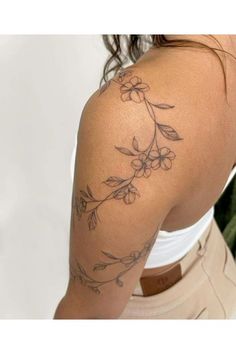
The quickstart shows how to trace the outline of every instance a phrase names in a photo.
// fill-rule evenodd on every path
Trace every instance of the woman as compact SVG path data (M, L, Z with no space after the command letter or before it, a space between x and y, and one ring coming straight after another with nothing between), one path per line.
M72 201L70 254L70 278L66 294L57 307L55 318L100 319L128 318L147 319L233 318L236 314L236 265L215 221L213 206L236 171L236 99L236 36L189 36L185 35L119 36L104 36L105 43L111 54L104 70L105 81L110 71L115 75L90 97L83 110L78 135ZM127 55L133 61L133 65L124 66ZM146 48L145 38L151 38L151 48Z

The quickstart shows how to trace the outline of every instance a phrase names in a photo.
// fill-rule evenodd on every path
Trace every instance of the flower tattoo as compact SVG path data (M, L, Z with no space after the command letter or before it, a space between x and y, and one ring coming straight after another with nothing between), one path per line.
M168 140L174 141L178 141L182 140L176 130L169 125L160 123L157 114L157 110L164 110L173 109L175 106L164 103L153 103L148 100L147 93L150 89L149 85L143 82L140 77L132 75L132 70L122 70L111 80L105 83L100 90L100 95L104 93L112 82L119 85L120 97L123 103L132 102L136 104L144 104L147 110L149 116L153 122L153 135L150 140L150 144L145 148L141 149L137 138L134 136L132 142L132 148L115 146L116 150L125 155L133 158L130 162L133 174L128 178L124 178L117 176L109 176L103 183L113 189L105 198L101 199L95 198L89 186L87 185L87 190L80 190L81 197L73 196L73 207L78 219L82 218L82 214L88 214L87 222L89 230L93 230L97 227L99 218L98 213L98 208L104 203L110 200L122 200L126 205L134 203L137 197L141 197L139 192L133 183L136 178L149 177L155 170L160 169L166 171L171 169L173 161L176 157L175 153L167 146L160 146L158 134ZM91 203L96 206L89 208Z
M146 84L142 83L142 81L139 77L135 76L134 75L127 83L123 84L120 88L121 96L121 100L125 102L126 101L133 101L136 103L141 103L145 98L145 92L149 90L149 86Z
M135 159L131 161L131 165L135 171L135 177L140 177L144 176L145 177L149 177L151 173L152 162L150 158L144 153L141 153L138 157L138 159Z

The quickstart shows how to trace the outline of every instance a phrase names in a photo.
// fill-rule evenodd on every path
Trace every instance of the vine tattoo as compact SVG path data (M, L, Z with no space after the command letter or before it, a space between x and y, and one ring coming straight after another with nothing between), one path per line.
M176 156L174 152L167 146L160 146L157 139L158 132L165 138L172 141L182 140L177 131L170 126L159 122L156 111L163 110L173 109L174 105L163 103L153 103L149 101L146 94L150 89L149 85L143 82L140 77L132 75L132 70L122 70L116 77L105 83L100 90L100 95L107 89L112 81L120 87L120 97L123 102L131 101L137 104L144 104L147 110L149 116L153 122L153 135L149 144L146 148L142 149L135 135L132 140L132 149L125 147L115 146L115 149L121 153L133 157L130 163L132 170L132 175L128 178L123 178L119 176L111 176L102 182L113 190L102 199L95 198L88 184L85 190L80 190L80 196L73 196L72 206L79 221L83 213L88 214L87 223L90 230L95 230L99 219L98 209L101 205L109 200L122 200L126 205L134 203L137 197L140 197L140 193L133 183L136 178L149 177L154 170L161 169L166 171L172 168L172 162ZM96 206L89 208L90 203Z
M110 283L115 282L116 286L122 287L124 284L120 278L136 265L140 260L146 257L151 250L156 238L156 231L149 240L144 243L143 247L140 251L136 250L129 253L127 256L121 257L114 256L113 254L103 251L101 251L106 257L109 260L99 262L93 266L93 271L95 272L104 270L109 267L110 268L116 264L120 264L124 269L120 271L117 275L108 280L102 281L97 280L90 276L88 274L82 265L75 259L74 265L70 264L70 279L74 281L79 281L82 285L86 286L90 289L97 294L100 294L101 292L99 288L104 285Z

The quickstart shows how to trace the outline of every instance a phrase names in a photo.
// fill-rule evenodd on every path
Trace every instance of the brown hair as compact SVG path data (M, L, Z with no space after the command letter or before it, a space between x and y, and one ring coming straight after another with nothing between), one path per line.
M227 54L236 59L232 54L223 49L218 40L212 35L206 35L217 43L218 47L212 47L198 41L187 39L167 39L165 35L103 35L103 41L110 54L103 68L103 74L100 82L100 86L103 81L107 82L109 78L110 73L116 74L127 62L129 58L134 63L143 55L148 48L148 46L153 46L158 48L165 47L173 48L180 47L192 47L206 49L211 51L216 56L220 63L224 78L224 88L227 97L227 92L226 75L223 61L219 54L219 52L223 54Z

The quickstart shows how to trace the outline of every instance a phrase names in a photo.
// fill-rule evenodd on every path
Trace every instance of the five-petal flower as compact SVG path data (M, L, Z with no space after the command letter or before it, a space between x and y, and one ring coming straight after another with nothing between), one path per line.
M138 159L135 159L131 161L131 165L135 171L135 177L140 177L144 176L145 177L149 177L151 173L151 166L152 162L145 153L141 153L138 157Z
M145 97L144 91L145 92L149 90L149 86L147 84L143 83L141 79L139 77L135 76L125 83L120 87L121 97L122 101L134 101L135 103L139 103L143 101Z
M164 170L168 170L171 168L172 164L172 160L176 157L175 153L168 148L167 147L163 147L159 149L159 151L154 150L150 152L150 156L149 156L152 161L151 164L152 169L156 170L157 169L161 167Z

